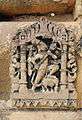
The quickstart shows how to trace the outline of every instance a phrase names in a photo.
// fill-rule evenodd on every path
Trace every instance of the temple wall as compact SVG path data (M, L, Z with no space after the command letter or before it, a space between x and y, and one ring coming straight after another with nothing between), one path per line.
M35 0L32 4L32 8L27 10L25 5L25 7L26 8L22 10L19 6L15 6L19 8L17 10L16 7L14 12L14 6L16 3L15 2L11 0L11 2L6 4L3 4L3 7L1 2L0 4L0 9L1 9L5 12L9 13L10 9L11 11L11 16L16 14L16 11L18 14L23 13L21 14L31 13L29 12L35 13L39 11L39 14L42 10L42 13L46 13L50 11L51 12L55 12L60 14L58 15L51 16L51 14L47 15L47 19L54 21L56 21L62 23L66 26L68 27L71 26L75 29L76 35L77 40L80 40L80 36L82 35L82 1L80 0L76 0L76 5L75 2L75 0L62 0L61 4L61 6L59 1L56 5L56 6L53 7L53 4L49 3L50 8L49 10L47 5L47 7L43 6L38 7L38 9L36 5L35 4ZM0 57L0 91L0 99L3 99L8 100L10 96L11 84L10 76L9 75L10 57L10 45L12 37L16 32L18 28L26 25L29 26L35 21L41 17L37 16L33 16L23 15L25 16L21 16L13 18L13 21L15 21L15 22L7 22L0 23ZM78 70L77 74L76 87L78 95L78 108L82 108L82 56L78 55L80 56L77 56L77 60ZM70 12L74 9L74 12L71 15ZM69 14L68 14L64 11L68 10L69 12ZM61 14L61 13L65 13L66 14ZM74 3L75 5L75 9L74 7ZM7 6L9 5L10 7ZM26 4L22 4L24 5ZM60 4L60 8L59 6ZM12 5L13 7L11 7ZM23 7L22 5L21 7ZM6 6L6 10L5 8ZM35 8L35 12L34 10ZM17 23L16 21L18 21ZM82 54L81 52L80 54ZM21 1L22 3L22 0Z
M17 30L21 27L27 26L28 27L29 26L38 20L42 17L46 17L49 20L57 22L63 24L67 27L70 27L74 29L76 37L76 40L79 41L82 35L82 0L18 0L1 0L0 3L0 21L8 20L7 21L9 22L0 22L0 120L4 119L6 120L5 115L2 114L5 112L1 113L1 105L3 105L3 103L6 103L11 109L11 101L8 99L10 99L11 87L12 82L11 81L9 68L10 66L11 54L10 56L11 50L10 52L11 46L11 41L14 35L16 35ZM78 110L79 111L68 111L44 110L39 110L38 112L38 109L34 111L30 110L21 110L15 109L17 110L10 109L10 111L6 111L8 115L8 120L32 120L67 120L82 120L82 111ZM81 108L82 110L82 47L76 58L78 70L77 72L77 76L75 84L76 85L78 104L78 109ZM4 18L6 14L8 18ZM5 100L9 102L4 102L4 99ZM2 12L2 17L1 15Z

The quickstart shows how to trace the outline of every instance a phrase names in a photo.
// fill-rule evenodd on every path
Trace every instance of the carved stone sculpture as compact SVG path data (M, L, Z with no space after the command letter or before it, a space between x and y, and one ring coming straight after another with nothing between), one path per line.
M13 94L14 106L17 107L17 106L21 108L26 105L26 108L31 107L31 104L36 107L38 106L39 108L39 104L40 102L40 107L43 107L42 103L45 101L45 107L47 103L50 103L46 106L48 107L53 106L54 108L57 107L55 104L56 100L58 104L63 104L63 106L59 108L65 107L63 108L69 108L70 106L75 108L77 104L77 94L75 86L75 82L77 74L77 67L75 55L75 47L74 47L76 43L75 40L75 35L72 30L68 29L64 26L62 24L54 23L43 18L41 20L32 25L28 28L26 27L18 30L18 31L15 37L13 38L12 42L11 59L12 57L11 68L11 72L12 82L15 84L12 84L12 94ZM19 93L19 97L18 97L14 94L18 93L17 96Z

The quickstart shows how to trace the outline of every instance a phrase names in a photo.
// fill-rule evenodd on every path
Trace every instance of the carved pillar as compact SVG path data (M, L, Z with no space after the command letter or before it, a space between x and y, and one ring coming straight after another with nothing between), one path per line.
M20 84L19 94L23 93L23 94L27 91L27 87L26 74L26 46L25 45L21 45L20 49L21 47L21 78L19 82Z
M70 101L72 99L76 99L77 98L77 94L75 84L74 85L77 75L77 66L76 62L75 55L74 56L72 52L71 54L71 50L68 54L68 60L69 58L67 67L72 69L71 70L71 71L68 72L68 85L69 97ZM72 49L74 49L73 46Z
M61 58L61 90L64 90L66 87L66 79L67 81L66 71L67 57L67 45L63 44L63 46Z
M10 74L12 83L11 90L11 94L10 98L14 98L14 97L18 96L19 85L20 73L20 61L17 60L20 59L20 55L18 54L20 54L18 48L15 44L14 42L13 46L14 45L11 50L11 59L10 70Z

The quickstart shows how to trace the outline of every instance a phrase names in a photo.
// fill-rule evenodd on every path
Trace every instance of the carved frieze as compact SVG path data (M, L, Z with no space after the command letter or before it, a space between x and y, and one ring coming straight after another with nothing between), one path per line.
M77 74L76 52L75 47L76 42L75 41L75 36L74 32L70 29L67 29L64 25L49 21L44 18L41 19L41 20L35 23L29 27L26 27L19 29L16 35L13 39L12 41L11 58L11 68L12 88L12 92L13 106L21 108L25 107L28 108L40 107L43 108L68 108L72 107L76 108L77 104L77 94L75 86L75 82Z

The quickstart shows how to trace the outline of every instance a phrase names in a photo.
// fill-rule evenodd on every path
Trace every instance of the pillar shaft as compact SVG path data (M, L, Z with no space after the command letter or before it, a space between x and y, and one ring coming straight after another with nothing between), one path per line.
M61 89L65 89L66 85L67 75L66 74L66 70L67 58L67 45L63 45L63 49L61 57Z
M23 94L27 92L27 86L26 73L26 46L25 45L21 45L21 78L19 84L20 82L20 86L19 93L22 94L23 92Z
M20 83L27 83L26 78L26 49L25 45L21 45L21 78Z

